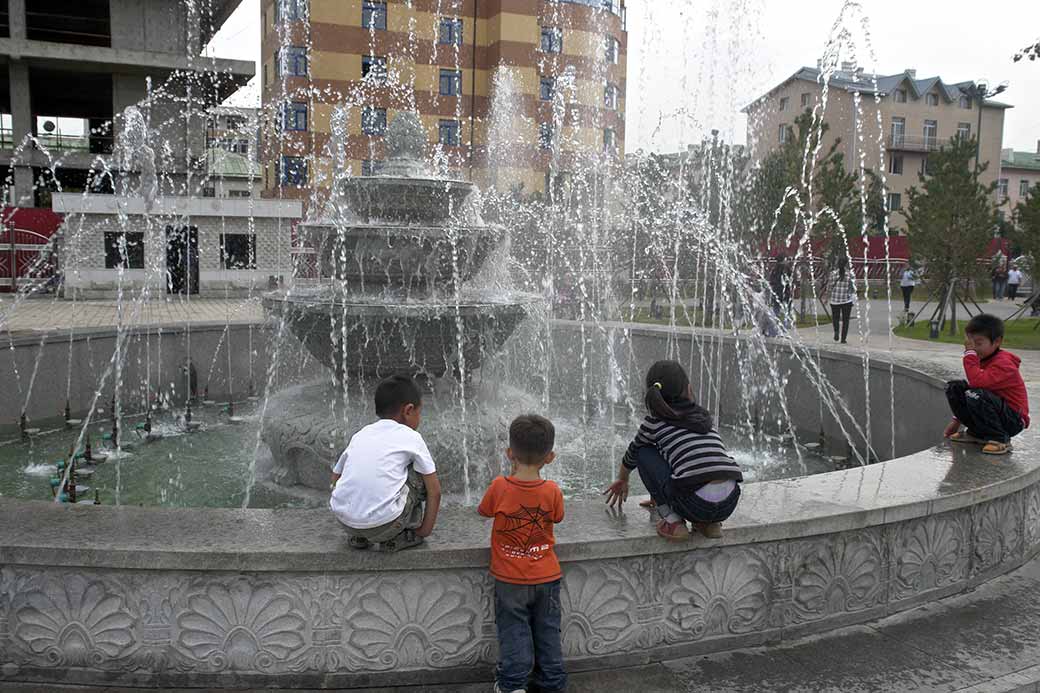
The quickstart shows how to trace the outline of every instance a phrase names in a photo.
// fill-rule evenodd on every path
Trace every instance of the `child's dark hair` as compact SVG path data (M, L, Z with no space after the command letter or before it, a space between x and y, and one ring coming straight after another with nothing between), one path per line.
M686 398L689 384L689 379L684 368L677 361L662 360L653 364L647 373L645 402L648 412L660 419L673 420L680 418L670 404Z
M421 407L422 401L422 394L420 389L410 377L403 375L394 375L383 380L377 385L374 398L376 413L380 418L391 418L397 415L405 405L410 404Z
M996 316L989 314L980 314L973 317L968 323L965 329L966 334L979 335L985 336L992 342L1004 336L1004 324L1003 320Z
M512 421L509 431L509 445L514 455L522 462L539 462L547 455L553 451L555 440L555 429L552 423L547 418L533 414L519 416Z

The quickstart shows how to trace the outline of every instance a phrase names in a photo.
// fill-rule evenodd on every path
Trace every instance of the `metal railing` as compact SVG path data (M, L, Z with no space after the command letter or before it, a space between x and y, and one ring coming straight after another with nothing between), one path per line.
M919 136L901 135L892 133L888 139L888 149L925 152L936 151L943 145L938 136Z
M96 154L111 154L113 150L114 138L109 136L89 135L72 135L57 132L53 133L40 133L34 137L38 147L54 151L69 152L86 152ZM0 149L12 149L22 141L15 142L12 129L0 129Z

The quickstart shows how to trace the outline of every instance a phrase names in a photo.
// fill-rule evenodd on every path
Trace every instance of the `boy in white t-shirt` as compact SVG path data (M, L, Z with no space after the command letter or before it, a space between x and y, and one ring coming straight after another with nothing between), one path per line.
M422 436L417 431L421 417L421 392L412 379L406 376L393 376L380 382L375 393L375 407L379 420L356 432L333 469L330 508L340 522L346 526L351 548L366 549L377 543L380 550L391 552L417 545L432 533L439 510L441 491L434 463Z

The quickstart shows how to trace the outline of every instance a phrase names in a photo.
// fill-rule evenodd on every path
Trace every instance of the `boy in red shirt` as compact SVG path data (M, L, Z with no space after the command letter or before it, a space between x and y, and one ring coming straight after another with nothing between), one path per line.
M1028 398L1026 388L1019 370L1021 358L1001 349L1005 326L1000 318L987 314L980 314L971 319L966 327L965 349L963 364L967 379L948 382L946 392L954 417L943 433L953 442L983 445L982 452L993 455L1003 455L1011 452L1010 439L1029 426Z
M560 594L561 569L554 551L553 525L564 520L563 494L554 482L541 479L540 469L555 460L554 445L555 431L552 423L539 415L527 415L516 418L510 427L507 455L513 466L513 473L507 477L500 476L493 481L477 510L482 516L494 518L491 539L490 571L495 580L495 611L500 654L495 687L496 693L524 693L531 671L535 671L535 683L546 693L565 690L567 681L562 660Z

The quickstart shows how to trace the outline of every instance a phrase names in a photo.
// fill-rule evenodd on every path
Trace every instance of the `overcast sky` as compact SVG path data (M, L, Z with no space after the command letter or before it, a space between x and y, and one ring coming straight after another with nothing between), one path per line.
M716 128L729 140L743 142L746 125L738 109L805 65L813 66L829 46L839 47L843 59L855 58L867 68L889 74L916 67L919 77L940 76L948 83L983 78L996 85L1007 80L1009 87L1000 99L1015 106L1006 115L1004 147L1035 151L1040 137L1040 61L1012 63L1015 51L1040 37L1040 3L1036 0L1006 0L991 6L974 1L870 0L854 3L837 0L804 0L798 4L777 0L628 0L629 53L626 150L672 151ZM215 39L210 49L218 56L257 60L259 56L259 0L245 0ZM257 99L255 88L238 100Z

